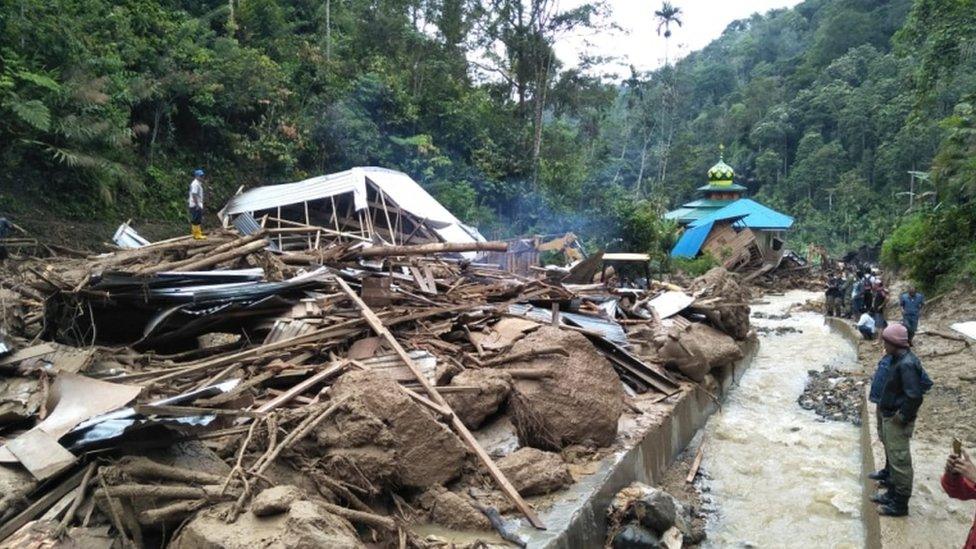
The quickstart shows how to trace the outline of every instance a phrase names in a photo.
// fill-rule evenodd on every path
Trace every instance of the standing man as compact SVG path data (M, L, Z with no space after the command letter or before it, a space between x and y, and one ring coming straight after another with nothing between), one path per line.
M915 286L910 286L907 292L901 294L899 301L901 307L903 318L902 322L906 327L908 331L909 342L912 342L917 329L921 311L924 304L924 295L916 291Z
M852 296L853 286L855 282L852 273L846 270L844 271L841 296L842 306L842 316L845 318L857 318L854 316L853 309Z
M886 452L888 473L888 489L886 493L873 495L870 500L880 505L878 511L880 515L896 517L908 515L908 503L912 494L913 476L910 442L914 429L916 415L930 382L915 354L911 352L907 329L903 325L895 323L885 328L882 334L886 355L891 357L890 368L878 404L882 416L881 439Z
M852 286L851 296L852 310L852 318L859 318L864 310L864 282L863 277L859 271L855 277L854 283Z
M191 227L191 234L195 240L201 240L206 238L202 232L203 202L204 197L203 182L205 178L205 174L203 170L199 168L193 171L194 178L190 183L188 200L188 204Z

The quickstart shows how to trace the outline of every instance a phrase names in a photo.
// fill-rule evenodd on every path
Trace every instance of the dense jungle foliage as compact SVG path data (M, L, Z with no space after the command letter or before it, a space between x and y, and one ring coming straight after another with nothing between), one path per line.
M728 161L752 195L798 218L792 247L816 242L836 251L877 244L893 232L884 257L922 281L976 270L976 223L971 198L976 191L976 0L806 0L797 6L734 22L710 46L653 72L606 76L589 63L569 69L556 56L552 45L571 32L609 32L607 14L613 2L588 4L568 11L549 0L0 0L0 212L40 210L77 217L182 217L190 169L201 165L212 175L209 208L216 210L239 186L282 182L359 165L377 165L408 171L461 218L493 236L574 230L593 244L661 252L674 240L674 228L658 220L662 211L692 197L723 143ZM655 32L662 19L648 4L646 32ZM665 27L678 41L682 29Z

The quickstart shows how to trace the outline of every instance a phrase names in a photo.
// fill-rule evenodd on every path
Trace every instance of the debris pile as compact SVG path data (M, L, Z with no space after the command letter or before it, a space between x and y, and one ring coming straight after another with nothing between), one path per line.
M257 545L359 547L374 543L425 546L410 524L430 521L452 528L493 528L513 540L511 521L520 516L539 528L543 524L523 497L555 492L573 482L559 451L571 446L596 448L614 445L626 393L675 394L700 372L741 357L736 341L749 335L747 297L731 275L719 269L696 281L691 291L652 281L650 290L625 290L518 275L479 262L472 254L505 246L475 238L451 241L445 225L428 225L405 210L376 211L353 231L332 209L331 228L251 217L247 195L234 198L236 229L215 230L206 241L183 238L144 244L126 232L126 248L99 255L74 252L45 257L19 257L0 264L0 341L0 541L43 544L64 535L146 547L249 547ZM513 425L521 448L495 461L471 432L505 416ZM385 199L370 186L362 197L369 205ZM422 236L417 245L405 230Z
M813 411L823 418L834 421L850 422L856 425L861 425L861 416L863 391L867 381L864 376L848 372L844 372L828 366L821 371L809 370L807 383L803 392L798 399L798 403L802 408Z

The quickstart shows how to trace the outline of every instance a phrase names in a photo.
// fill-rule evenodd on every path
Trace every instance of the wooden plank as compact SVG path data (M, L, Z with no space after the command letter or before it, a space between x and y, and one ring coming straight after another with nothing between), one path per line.
M491 475L503 491L526 517L533 526L539 529L545 529L544 525L533 509L528 505L467 428L453 412L450 406L423 374L419 366L411 358L404 349L375 314L359 297L346 282L340 278L336 278L336 282L349 297L375 332L384 339L410 369L431 400L451 412L451 423L462 439L474 452L484 464Z
M56 438L39 429L32 429L7 442L6 447L31 474L38 480L42 481L62 472L76 462L77 458L57 442Z
M270 411L287 402L313 386L338 373L348 366L348 362L343 361L327 368L296 385L284 393L259 407L255 412L262 413Z
M47 343L46 343L18 350L0 360L0 366L14 363L52 353L56 351L54 347Z

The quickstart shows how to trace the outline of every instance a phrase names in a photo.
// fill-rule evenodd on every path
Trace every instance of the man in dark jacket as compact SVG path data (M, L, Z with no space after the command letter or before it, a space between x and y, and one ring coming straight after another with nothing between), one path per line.
M896 323L885 328L882 337L887 355L891 357L891 365L878 404L882 417L881 438L886 451L889 473L887 493L874 495L871 500L880 505L878 511L881 516L904 516L908 514L908 502L912 494L913 474L910 446L917 412L922 403L924 391L923 384L923 372L919 358L911 352L907 329L904 325Z

